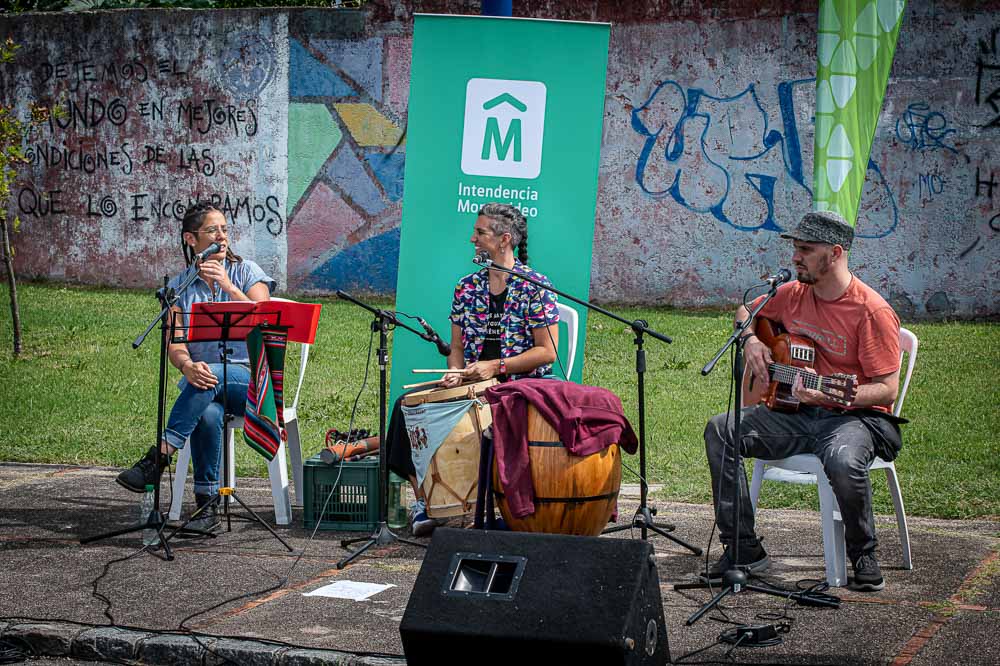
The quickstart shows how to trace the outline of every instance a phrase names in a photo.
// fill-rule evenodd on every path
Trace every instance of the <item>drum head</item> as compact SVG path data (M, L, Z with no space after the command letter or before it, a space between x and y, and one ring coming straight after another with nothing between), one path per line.
M407 406L414 406L430 402L441 402L460 399L467 399L482 396L487 388L499 382L494 378L482 381L466 384L451 388L433 388L406 394L403 398L403 404Z

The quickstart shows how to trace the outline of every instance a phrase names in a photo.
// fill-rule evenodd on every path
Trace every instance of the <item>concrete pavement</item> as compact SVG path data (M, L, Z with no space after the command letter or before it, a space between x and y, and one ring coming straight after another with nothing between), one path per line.
M398 627L423 560L423 549L397 544L367 552L341 571L335 565L345 554L339 539L364 534L319 532L313 541L301 525L301 509L295 508L296 525L277 529L296 551L290 554L258 524L238 520L215 539L173 540L175 559L167 562L151 553L140 553L138 532L81 546L78 539L131 524L139 498L113 483L114 470L50 465L0 464L0 639L20 640L52 664L134 660L144 663L333 664L405 664ZM730 656L738 663L799 664L1000 664L1000 648L993 637L1000 623L1000 527L997 522L910 519L914 569L903 570L894 517L880 515L878 525L886 590L867 594L835 589L844 602L835 610L794 605L773 596L747 592L726 600L724 614L734 621L767 624L780 615L791 623L779 646L763 648L738 647ZM690 661L724 663L728 645L712 645L727 626L717 611L689 627L684 621L709 598L706 591L674 592L673 583L692 581L705 560L659 536L653 538L672 658L706 647ZM791 589L800 580L824 577L819 515L812 512L762 509L758 526L773 561L763 580ZM656 502L660 519L677 525L676 535L704 548L712 525L711 507ZM365 602L303 595L337 580L393 585ZM267 520L274 520L267 480L240 479L239 495ZM622 491L621 516L630 516L639 502L633 489ZM628 530L606 538L630 538Z

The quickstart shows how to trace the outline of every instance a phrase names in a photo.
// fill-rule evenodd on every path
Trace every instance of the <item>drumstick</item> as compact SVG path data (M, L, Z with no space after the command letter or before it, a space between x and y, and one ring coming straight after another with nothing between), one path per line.
M439 380L434 380L423 382L405 385L402 386L403 389L408 389L431 385L440 384L443 380L437 379Z
M417 374L424 374L437 373L439 374L460 373L464 372L464 369L414 369L410 372Z

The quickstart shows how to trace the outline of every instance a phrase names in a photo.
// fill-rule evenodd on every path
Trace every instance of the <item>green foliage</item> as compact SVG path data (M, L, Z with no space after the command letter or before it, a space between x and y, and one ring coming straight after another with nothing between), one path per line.
M27 124L17 118L12 107L0 103L0 218L6 218L8 204L11 194L11 187L16 177L16 166L26 161L23 151L23 139L28 129ZM0 46L0 63L7 64L14 62L18 47L9 36ZM15 217L14 225L18 223Z
M154 441L159 337L155 331L136 352L130 343L159 311L152 293L31 283L20 286L25 293L24 321L32 334L20 359L0 350L0 460L122 466L133 463ZM1000 517L1000 412L996 379L1000 365L1000 326L995 323L906 323L920 339L919 359L905 403L904 449L897 462L908 514L943 518ZM671 346L646 337L647 372L645 377L649 479L664 486L657 498L705 504L711 499L702 433L709 416L727 409L729 366L727 357L705 378L699 372L731 332L730 312L688 312L659 308L621 308L624 317L646 319L654 329L674 337ZM324 305L317 342L311 353L299 411L305 456L319 452L327 428L346 429L365 372L371 322L368 313L342 300L316 299ZM637 398L634 336L628 328L594 313L589 317L583 382L606 387L622 398L627 415L637 427ZM764 507L817 508L815 488L767 483L760 499ZM377 367L372 360L354 426L377 429ZM263 459L244 445L238 445L238 469L242 475L267 475ZM893 513L883 475L872 478L877 513ZM290 387L297 385L298 345L290 345L285 382ZM168 408L176 394L177 373L171 369ZM9 335L9 319L0 318L0 338ZM625 465L638 471L638 458L625 456ZM633 472L625 471L624 482L636 482Z

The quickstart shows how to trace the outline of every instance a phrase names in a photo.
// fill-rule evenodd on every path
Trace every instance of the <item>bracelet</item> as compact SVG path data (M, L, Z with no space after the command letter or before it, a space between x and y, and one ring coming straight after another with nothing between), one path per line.
M501 357L499 360L499 375L506 375L507 371L505 359Z

